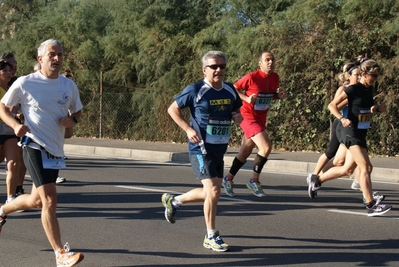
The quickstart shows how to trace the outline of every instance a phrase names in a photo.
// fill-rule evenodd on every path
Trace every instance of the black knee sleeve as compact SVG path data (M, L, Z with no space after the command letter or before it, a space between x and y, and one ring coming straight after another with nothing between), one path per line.
M262 170L264 166L268 159L258 154L257 154L254 161L253 171L256 173L261 173Z
M337 132L337 124L341 122L338 120L334 120L332 127L331 136L331 138L329 142L327 150L326 149L325 154L328 159L332 159L335 155L339 147L340 143L338 139Z
M233 175L234 177L240 169L246 162L247 161L242 162L237 159L237 157L235 157L233 161L233 163L230 169L229 173Z

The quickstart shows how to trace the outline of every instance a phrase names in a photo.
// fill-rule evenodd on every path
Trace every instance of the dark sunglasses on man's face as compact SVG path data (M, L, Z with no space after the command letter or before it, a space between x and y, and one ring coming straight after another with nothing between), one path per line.
M218 64L214 64L213 65L209 65L205 66L208 67L212 69L213 70L217 70L218 68L222 69L222 70L226 68L226 64L222 64L216 65Z

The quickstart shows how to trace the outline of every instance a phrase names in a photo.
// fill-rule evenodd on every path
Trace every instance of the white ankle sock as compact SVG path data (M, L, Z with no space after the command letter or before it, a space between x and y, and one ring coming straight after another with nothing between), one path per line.
M3 206L1 206L0 209L0 217L5 217L6 215L3 211Z
M208 238L211 238L216 231L217 233L217 230L215 229L211 229L213 230L207 230L207 234Z
M180 196L176 196L172 201L172 204L175 205L173 206L177 208L183 205L183 204L180 199Z

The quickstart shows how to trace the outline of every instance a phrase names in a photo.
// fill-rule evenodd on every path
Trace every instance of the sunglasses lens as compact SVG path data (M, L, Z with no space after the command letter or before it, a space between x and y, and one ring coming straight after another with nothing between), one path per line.
M218 65L214 64L216 65L208 65L207 67L211 68L213 70L217 70L219 67L221 69L225 69L226 68L226 64L222 64Z

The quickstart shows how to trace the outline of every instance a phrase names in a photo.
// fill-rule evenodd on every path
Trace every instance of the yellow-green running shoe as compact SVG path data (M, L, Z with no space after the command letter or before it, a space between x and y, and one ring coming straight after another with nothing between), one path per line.
M212 236L213 237L209 238L208 235L205 235L203 246L206 248L211 249L215 251L222 252L226 251L229 249L229 245L225 243L224 242L222 238L220 237L219 232L220 231L216 231Z
M253 182L251 178L246 185L249 190L250 190L252 194L258 197L265 197L265 194L261 186L260 182Z
M228 196L233 197L235 196L235 193L233 192L234 182L232 181L227 180L225 176L222 181L222 187L223 187L225 192Z
M172 203L172 201L174 197L174 195L168 193L164 193L161 198L163 206L165 207L165 218L168 222L173 224L176 220L176 216L177 208L174 207Z

